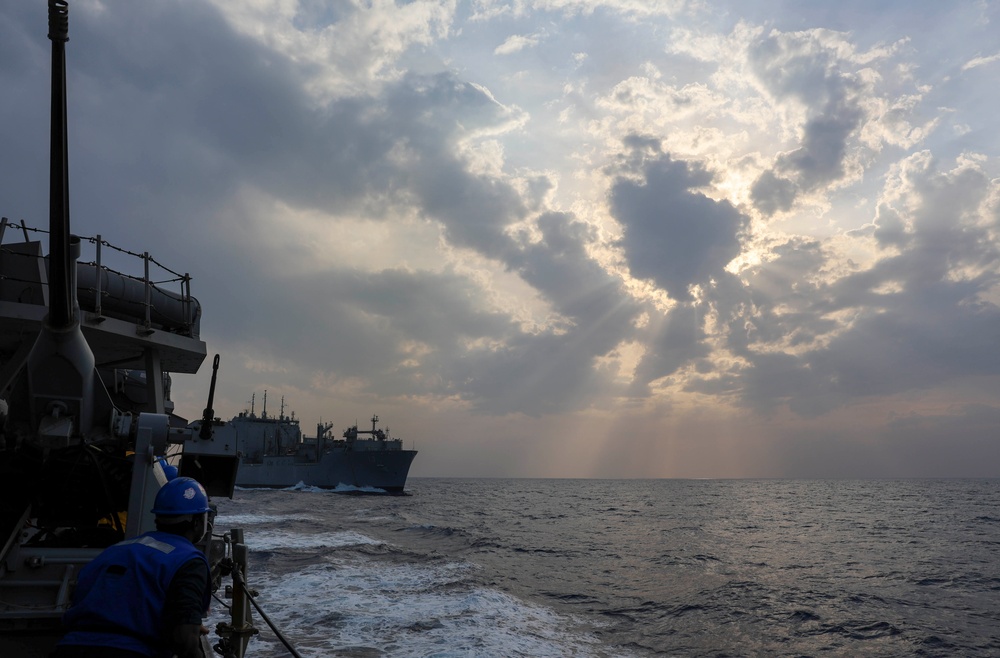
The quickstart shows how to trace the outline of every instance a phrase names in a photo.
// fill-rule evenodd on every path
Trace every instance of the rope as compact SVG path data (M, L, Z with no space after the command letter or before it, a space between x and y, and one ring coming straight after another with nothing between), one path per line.
M272 631L294 658L302 658L301 654L294 648L281 631L270 619L256 601L253 595L247 587L242 575L238 570L234 570L233 574L233 578L238 584L242 585L248 599Z

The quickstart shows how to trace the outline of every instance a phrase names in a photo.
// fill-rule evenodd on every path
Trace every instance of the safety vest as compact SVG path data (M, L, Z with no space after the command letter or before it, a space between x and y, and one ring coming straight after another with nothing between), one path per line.
M80 571L72 605L63 616L64 626L70 630L59 643L63 645L80 645L123 649L159 658L173 655L163 622L163 614L169 585L179 568L191 559L200 559L208 570L208 563L203 553L184 537L164 532L152 531L109 547ZM207 583L203 608L207 611L211 593Z

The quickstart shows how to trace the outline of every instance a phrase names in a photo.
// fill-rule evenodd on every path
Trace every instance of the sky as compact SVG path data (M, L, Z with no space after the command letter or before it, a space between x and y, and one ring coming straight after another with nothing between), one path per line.
M1000 198L1000 2L990 1L517 0L163 0L71 0L67 49L71 219L74 233L104 239L192 275L209 356L197 375L174 375L172 395L181 416L199 418L207 400L213 354L221 355L214 411L225 419L247 409L293 412L309 435L320 420L345 428L375 415L418 454L410 476L491 477L709 478L1000 477ZM0 214L47 227L50 46L45 1L0 3Z

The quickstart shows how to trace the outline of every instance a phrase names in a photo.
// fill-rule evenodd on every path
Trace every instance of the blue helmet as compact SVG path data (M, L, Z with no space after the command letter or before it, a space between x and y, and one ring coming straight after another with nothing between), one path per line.
M209 511L208 497L202 485L194 479L189 477L178 477L171 480L161 487L155 498L152 513L159 516L178 516L192 514L201 514Z
M168 481L175 479L178 475L178 468L175 466L167 462L166 459L162 457L158 460L160 464L165 476Z

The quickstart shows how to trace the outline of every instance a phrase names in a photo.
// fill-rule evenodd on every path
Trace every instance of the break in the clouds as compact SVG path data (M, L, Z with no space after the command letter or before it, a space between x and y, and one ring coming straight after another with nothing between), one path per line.
M267 389L309 423L322 418L347 425L375 411L421 450L413 474L667 476L832 475L994 475L1000 446L994 439L1000 378L1000 234L995 30L999 12L992 4L752 3L635 2L630 0L348 2L183 0L147 6L121 0L70 1L69 71L71 203L75 231L105 238L191 273L204 310L203 339L223 357L215 409L232 416ZM39 226L47 215L48 50L45 2L17 2L0 9L0 127L0 213ZM182 414L200 414L208 373L177 380L172 391Z

